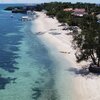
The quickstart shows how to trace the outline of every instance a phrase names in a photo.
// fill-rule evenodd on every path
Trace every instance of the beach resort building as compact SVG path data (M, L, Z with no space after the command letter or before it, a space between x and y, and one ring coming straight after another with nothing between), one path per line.
M85 10L86 9L81 8L83 9L75 8L73 11L72 15L82 17L86 14L87 14Z
M68 12L72 12L73 10L73 8L66 8L64 9L63 10L63 11Z
M74 8L76 9L70 8L66 8L64 9L63 10L63 11L68 12L72 12L72 15L81 17L86 14L87 14L85 10L86 9L80 8Z

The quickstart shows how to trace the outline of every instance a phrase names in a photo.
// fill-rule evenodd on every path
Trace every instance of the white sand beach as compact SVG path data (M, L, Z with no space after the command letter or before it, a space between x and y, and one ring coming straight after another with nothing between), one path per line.
M44 33L40 35L37 35L45 45L49 48L50 48L52 54L57 55L59 55L60 59L70 63L71 67L74 71L70 71L68 72L72 74L68 76L72 77L71 78L72 83L73 83L71 88L73 89L73 90L67 90L67 86L68 87L66 83L68 83L67 78L68 77L67 71L64 71L67 69L65 65L60 67L59 70L58 74L59 74L57 83L59 88L58 92L60 96L61 99L59 100L100 100L100 76L96 76L91 74L89 75L85 75L83 76L80 74L74 72L77 71L83 67L81 66L88 65L87 61L86 63L85 61L78 64L77 62L76 64L75 51L72 46L72 36L70 35L65 35L69 33L70 32L66 30L62 30L63 26L58 27L60 26L58 25L62 25L55 19L57 18L50 18L47 16L42 12L36 12L36 13L38 16L33 23L36 27L36 33ZM72 91L74 92L72 93L73 99L69 99L67 95L66 96L67 92L68 91L70 91L69 93L71 94L71 91ZM54 52L53 53L53 48L56 51ZM52 45L52 47L49 46ZM66 64L65 62L64 64Z

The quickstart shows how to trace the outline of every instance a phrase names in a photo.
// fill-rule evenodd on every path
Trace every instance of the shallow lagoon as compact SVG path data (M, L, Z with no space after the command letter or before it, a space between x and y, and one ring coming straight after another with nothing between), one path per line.
M14 14L14 18L13 19L10 17L11 13L10 12L6 12L2 10L1 9L0 16L0 22L1 20L0 27L0 100L62 100L60 99L58 91L60 91L61 87L59 88L58 82L60 82L60 76L59 71L61 66L66 66L66 61L58 59L59 57L55 52L51 53L48 51L51 51L52 46L47 47L37 36L38 35L34 35L34 31L31 30L31 22L22 22L18 19L23 15L19 14ZM68 91L70 91L66 94L68 96L68 100L72 100L69 98L71 97L70 92L71 87L70 89L71 83L69 82L71 81L69 78L69 74L66 70L66 72L68 76L68 83L65 83L69 85L68 87ZM69 62L67 66L70 66ZM34 29L32 30L35 30L35 26Z

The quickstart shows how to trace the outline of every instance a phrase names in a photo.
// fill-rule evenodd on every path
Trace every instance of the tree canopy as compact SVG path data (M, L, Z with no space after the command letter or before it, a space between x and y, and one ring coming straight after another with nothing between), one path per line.
M72 25L76 26L76 25L80 27L82 30L83 31L79 33L78 31L74 31L73 36L73 44L74 46L77 50L76 55L75 53L77 60L77 62L79 62L83 60L86 60L91 59L93 64L98 65L96 66L100 66L100 24L98 23L97 22L96 14L100 13L100 6L98 6L95 4L85 3L81 3L79 2L75 4L71 4L70 2L66 3L58 2L52 2L50 3L46 3L42 4L42 8L46 10L47 10L47 15L48 15L52 16L51 15L55 16L58 20L59 22L68 23L68 24L74 26ZM85 8L85 9L88 14L83 16L84 17L77 17L72 15L71 12L64 12L63 9L66 8Z

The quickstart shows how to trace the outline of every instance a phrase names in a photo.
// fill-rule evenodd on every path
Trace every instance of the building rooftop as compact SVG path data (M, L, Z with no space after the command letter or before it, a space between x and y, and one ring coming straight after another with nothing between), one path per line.
M82 9L76 8L72 11L77 12L85 12L85 9L81 8Z
M73 8L66 8L62 10L68 12L69 11L73 11Z

